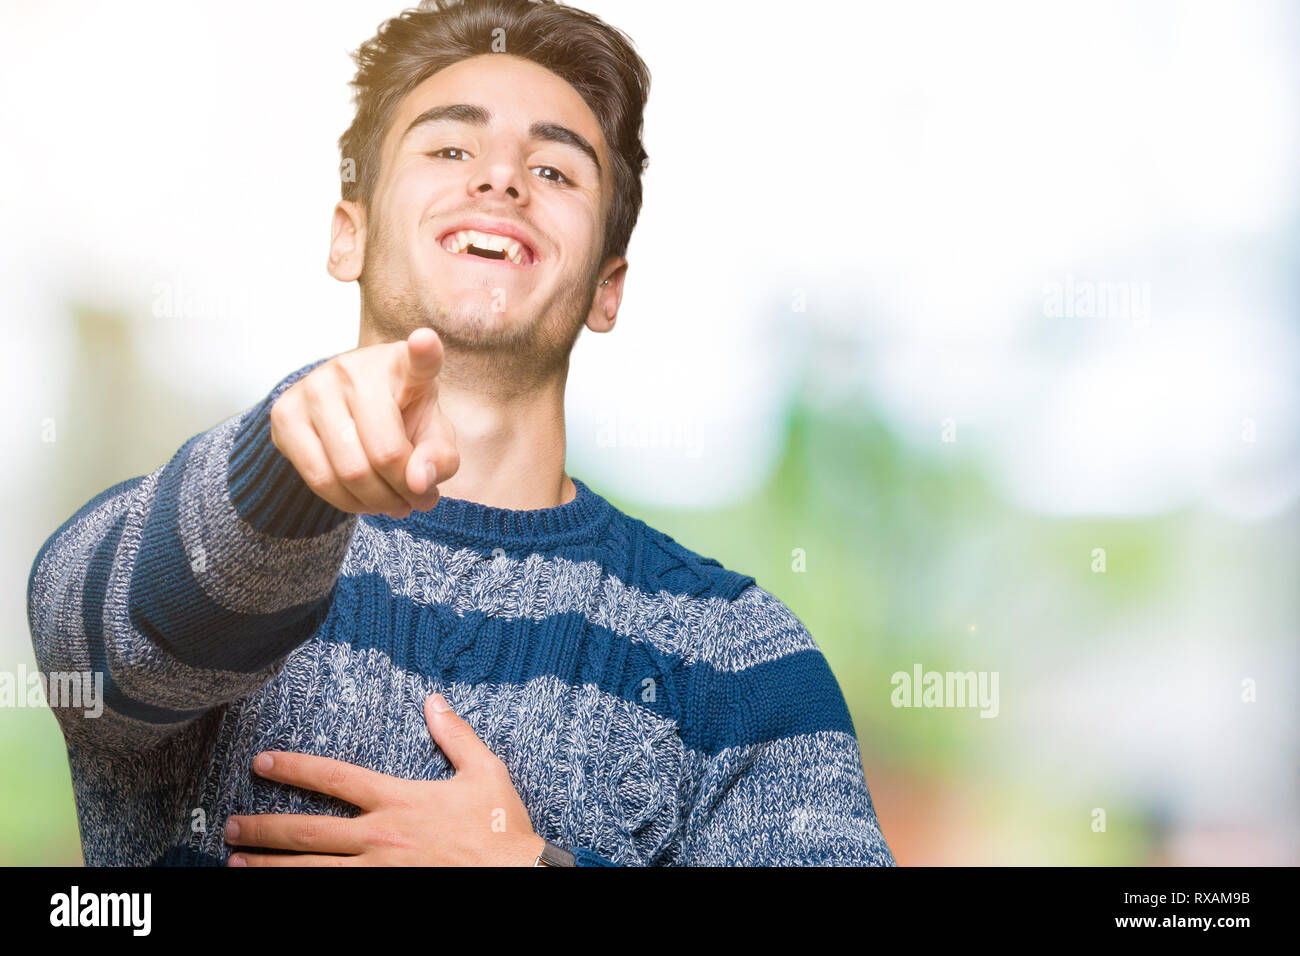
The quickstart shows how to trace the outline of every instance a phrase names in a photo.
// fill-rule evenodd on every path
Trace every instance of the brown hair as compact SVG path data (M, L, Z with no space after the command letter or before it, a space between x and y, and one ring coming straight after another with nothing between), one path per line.
M589 13L548 0L426 0L381 24L376 35L361 46L353 56L358 68L352 83L357 114L338 142L342 158L354 160L357 175L342 181L342 198L370 206L379 176L382 140L403 98L428 77L460 60L496 51L494 41L504 35L507 53L531 60L563 78L579 93L597 119L611 152L613 193L602 258L625 254L642 202L641 175L649 159L641 141L643 112L650 84L649 71L626 35Z

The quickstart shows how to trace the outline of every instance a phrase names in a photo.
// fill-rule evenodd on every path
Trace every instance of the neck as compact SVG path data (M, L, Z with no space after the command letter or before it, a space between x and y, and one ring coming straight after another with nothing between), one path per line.
M566 448L564 398L568 367L567 355L559 368L520 368L509 356L454 348L444 340L444 362L438 377L438 406L454 429L460 467L451 478L438 483L440 495L501 509L528 510L558 507L575 499L577 489L565 472ZM360 345L375 344L363 331Z

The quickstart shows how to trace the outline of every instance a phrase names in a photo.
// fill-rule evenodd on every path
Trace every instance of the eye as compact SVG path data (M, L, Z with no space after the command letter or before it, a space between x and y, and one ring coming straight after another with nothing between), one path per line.
M548 170L556 175L557 178L541 177L550 181L559 184L573 185L572 181L561 172L553 167L545 166L532 167L536 169Z
M434 152L428 155L437 157L450 152L455 152L461 154L460 159L464 159L468 155L464 149L457 147L445 147ZM455 158L453 157L445 157L448 158Z

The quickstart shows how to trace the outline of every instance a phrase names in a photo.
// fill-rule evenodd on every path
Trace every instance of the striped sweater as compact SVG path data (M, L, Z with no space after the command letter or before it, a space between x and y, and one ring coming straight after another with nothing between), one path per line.
M617 509L575 477L576 499L554 508L512 511L448 497L403 519L343 513L313 493L270 440L271 403L324 358L285 377L260 403L187 441L167 464L98 494L51 535L37 554L28 583L28 622L41 671L102 674L102 714L55 706L66 744L87 865L224 865L231 851L222 838L229 814L304 813L356 816L358 808L330 796L265 780L251 771L252 756L264 749L318 753L407 779L446 779L454 771L428 734L422 702L439 691L506 765L538 834L575 852L579 865L895 865L875 816L850 715L826 660L799 618L752 578L726 569Z

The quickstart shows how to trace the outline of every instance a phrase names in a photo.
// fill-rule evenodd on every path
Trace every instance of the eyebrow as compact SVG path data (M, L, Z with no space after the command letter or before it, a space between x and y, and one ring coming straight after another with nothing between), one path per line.
M491 122L492 113L484 107L470 104L450 104L431 108L422 113L413 120L402 135L402 141L417 128L442 122L459 122L477 126L486 126ZM582 135L560 124L545 122L535 122L529 129L529 134L532 139L554 142L574 148L586 155L595 167L599 179L603 171L595 149Z

